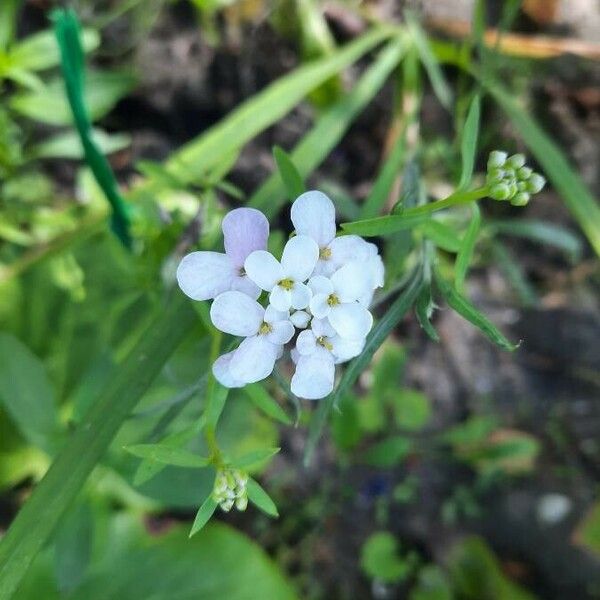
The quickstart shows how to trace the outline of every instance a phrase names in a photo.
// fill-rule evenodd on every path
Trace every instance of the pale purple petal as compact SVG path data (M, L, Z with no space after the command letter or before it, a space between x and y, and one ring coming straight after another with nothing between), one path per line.
M272 343L278 345L283 345L290 341L295 332L294 326L292 324L289 320L272 322L271 326L272 330L266 335L267 340Z
M235 266L242 267L246 258L255 250L266 250L269 231L269 224L264 214L254 208L238 208L229 212L222 221L222 228L224 236L224 245L226 254L230 257Z
M297 198L294 202L291 208L291 219L296 231L298 235L305 235L310 237L317 243L320 248L325 248L335 236L336 231L335 218L335 209L331 200L324 193L317 191L308 191Z
M215 379L222 385L228 388L237 388L242 387L246 384L244 381L238 380L233 377L229 369L230 362L234 352L229 352L219 357L213 365L212 370Z
M264 309L260 304L243 293L238 291L229 291L217 296L212 305L210 311L211 320L216 328L225 333L246 337L256 334L263 320L264 313Z
M222 253L203 251L187 254L179 264L177 270L177 280L180 288L186 295L195 300L205 300L213 298L222 293L231 289L233 280L237 275L235 268L228 256Z
M231 288L233 290L239 291L247 295L251 298L255 300L260 296L261 290L256 284L245 275L243 276L237 275L232 279Z
M280 347L271 343L262 335L245 338L240 345L234 352L230 362L229 369L230 373L236 380L248 383L253 383L261 380L269 376L273 370L275 362L277 359Z

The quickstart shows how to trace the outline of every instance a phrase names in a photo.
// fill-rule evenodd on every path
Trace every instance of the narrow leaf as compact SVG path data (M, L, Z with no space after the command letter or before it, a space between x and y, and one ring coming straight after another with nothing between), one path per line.
M379 217L341 224L344 231L348 233L355 234L367 237L383 236L392 234L401 231L414 228L417 225L423 224L430 219L430 215L414 215L404 216L400 214Z
M508 248L498 240L492 240L491 247L493 257L508 281L517 294L523 306L530 307L537 305L539 300L536 291L532 285L528 280L520 265L514 258Z
M274 146L273 151L273 155L275 160L282 180L287 191L288 198L291 202L305 191L305 187L302 178L288 153L278 146Z
M203 528L208 522L214 513L218 505L211 495L204 501L197 513L193 524L189 534L190 538Z
M209 464L209 459L194 454L188 451L182 449L160 444L139 444L135 445L124 446L124 450L137 457L160 463L181 467L196 468L204 467Z
M276 505L264 489L259 484L256 480L249 478L247 485L247 491L249 500L261 510L271 517L278 517L279 515Z
M435 278L436 284L449 306L464 318L469 321L483 333L490 340L505 350L513 351L519 346L510 342L496 327L491 321L474 307L466 298L461 295L447 282L446 282L435 269Z
M267 460L279 452L281 448L266 448L250 452L232 461L231 464L234 468L245 469L254 466Z
M459 251L461 244L460 240L454 229L453 229L441 221L434 219L429 219L417 228L428 238L432 240L435 244L437 246L448 252L455 253Z
M292 421L282 408L265 389L264 386L259 383L246 385L243 389L251 401L256 407L267 415L280 422L287 425L291 425Z
M125 360L115 372L115 376L83 417L78 427L71 435L68 441L56 456L49 470L21 509L0 542L0 598L9 598L15 592L37 554L46 543L61 517L71 504L93 469L101 459L120 427L159 372L169 357L190 330L196 315L190 308L186 299L178 294L149 327Z
M459 249L455 265L455 286L458 292L462 294L464 291L464 282L472 259L480 228L481 222L481 214L479 209L477 203L472 203L471 210L473 215Z
M341 139L357 116L372 100L403 56L407 45L403 37L398 37L387 44L351 91L343 95L340 100L320 116L314 127L305 135L290 155L301 176L305 179L319 166ZM250 199L250 206L260 209L269 217L273 216L284 201L285 191L278 175L274 174L266 180Z
M351 361L347 367L336 389L328 396L320 401L319 405L311 420L308 437L306 445L304 461L305 465L309 465L317 443L321 435L332 408L339 405L341 400L350 390L362 372L369 364L374 354L398 323L409 310L417 298L422 286L422 272L418 269L413 275L408 286L393 303L384 315L369 333L362 353Z
M477 149L477 145L479 134L480 110L481 100L478 94L472 99L462 133L461 146L462 172L458 188L463 189L467 187L471 180L473 173Z
M431 318L435 305L432 299L431 290L431 286L424 284L416 301L415 308L415 313L420 324L432 341L439 342L439 336L431 322Z

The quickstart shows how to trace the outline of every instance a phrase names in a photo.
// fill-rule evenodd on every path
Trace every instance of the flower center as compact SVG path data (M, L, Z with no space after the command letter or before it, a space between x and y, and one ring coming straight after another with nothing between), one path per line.
M268 323L264 321L263 321L259 328L258 334L261 335L266 335L272 332L272 326Z
M293 288L294 284L293 280L289 278L279 280L278 285L281 287L285 290L289 291Z
M328 260L331 256L332 253L330 248L326 247L325 248L321 248L319 252L319 258L323 260Z
M333 347L331 343L328 342L326 337L324 336L319 336L316 341L319 345L323 347L329 351L332 351Z
M334 294L330 294L327 299L327 304L331 307L337 306L340 302L338 297Z

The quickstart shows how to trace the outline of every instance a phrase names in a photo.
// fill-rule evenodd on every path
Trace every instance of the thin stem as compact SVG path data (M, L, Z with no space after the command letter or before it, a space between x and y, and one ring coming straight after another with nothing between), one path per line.
M400 213L403 217L423 215L445 209L456 205L469 203L485 197L489 194L489 188L486 186L470 191L458 191L443 199L427 204L404 210Z

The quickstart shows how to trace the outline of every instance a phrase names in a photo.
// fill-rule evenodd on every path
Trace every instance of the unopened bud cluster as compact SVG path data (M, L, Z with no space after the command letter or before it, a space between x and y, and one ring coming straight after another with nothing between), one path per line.
M487 182L490 197L497 200L508 200L513 206L525 206L529 201L531 196L541 191L545 184L545 178L525 165L525 156L521 154L515 154L509 157L506 152L494 151L490 153L487 165Z
M213 498L224 512L229 512L235 504L236 510L243 511L247 508L248 502L247 487L248 475L240 470L224 468L225 469L218 469L212 493Z

